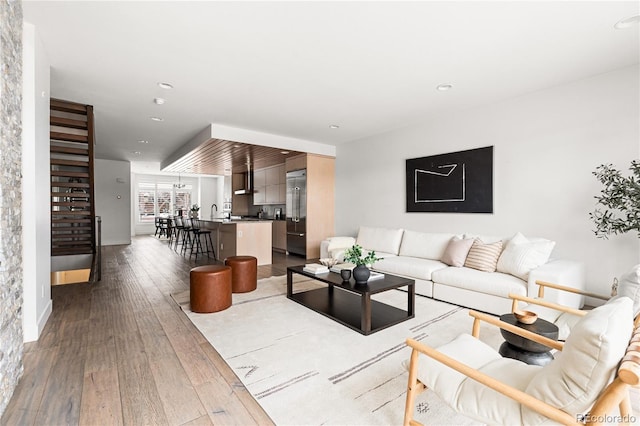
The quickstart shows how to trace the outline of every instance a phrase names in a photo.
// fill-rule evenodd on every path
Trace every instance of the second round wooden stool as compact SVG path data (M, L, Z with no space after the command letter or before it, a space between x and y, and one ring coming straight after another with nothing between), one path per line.
M251 292L257 288L257 258L252 256L232 256L225 259L225 265L231 267L232 275L232 289L233 293L240 293Z

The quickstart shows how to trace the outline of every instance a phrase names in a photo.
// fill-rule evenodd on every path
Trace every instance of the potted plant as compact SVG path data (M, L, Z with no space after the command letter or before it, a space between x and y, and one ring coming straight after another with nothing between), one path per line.
M375 251L370 251L365 257L363 254L362 247L356 243L355 245L345 251L344 256L344 261L356 265L353 271L353 276L357 284L365 284L370 276L370 272L369 267L375 262L382 259L376 257Z
M606 239L611 234L625 233L631 231L637 232L640 238L640 160L632 160L630 168L632 174L626 177L611 165L599 165L593 173L604 186L599 196L595 196L597 203L595 211L588 214L596 226L594 232L597 237Z
M190 213L190 217L193 218L198 218L199 210L200 209L198 205L199 204L194 204L191 206Z

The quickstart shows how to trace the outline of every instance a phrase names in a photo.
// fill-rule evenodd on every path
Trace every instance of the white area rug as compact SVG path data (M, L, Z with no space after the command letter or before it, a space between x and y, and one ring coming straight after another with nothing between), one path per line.
M409 359L410 351L404 343L407 337L435 346L448 342L461 333L471 333L472 321L467 309L417 296L415 318L370 335L365 336L286 298L286 276L261 279L255 292L233 295L233 305L227 310L211 314L197 314L189 311L189 291L172 295L196 326L223 357L277 425L318 425L322 424L347 425L402 425L408 375L401 362ZM473 420L458 415L428 390L417 398L415 419L429 425L474 424ZM395 290L376 295L375 299L406 309L406 293ZM481 329L481 339L497 349L502 341L498 329L486 326ZM295 273L294 292L321 285Z

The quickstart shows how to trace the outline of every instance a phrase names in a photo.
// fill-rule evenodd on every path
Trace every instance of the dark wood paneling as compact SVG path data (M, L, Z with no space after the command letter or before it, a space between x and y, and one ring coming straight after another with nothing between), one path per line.
M164 171L191 173L226 175L247 171L247 162L250 169L262 168L284 163L287 157L291 157L302 154L301 152L269 147L218 139L211 139L165 168ZM281 153L288 150L287 154Z

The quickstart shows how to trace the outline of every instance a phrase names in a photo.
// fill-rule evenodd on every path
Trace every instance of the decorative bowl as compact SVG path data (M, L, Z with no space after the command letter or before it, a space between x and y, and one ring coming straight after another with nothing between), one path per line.
M533 324L537 319L537 314L533 312L529 311L521 310L514 310L513 313L516 318L517 321L522 323L525 324Z
M329 268L333 267L337 262L337 259L331 258L321 258L319 260L321 264Z

